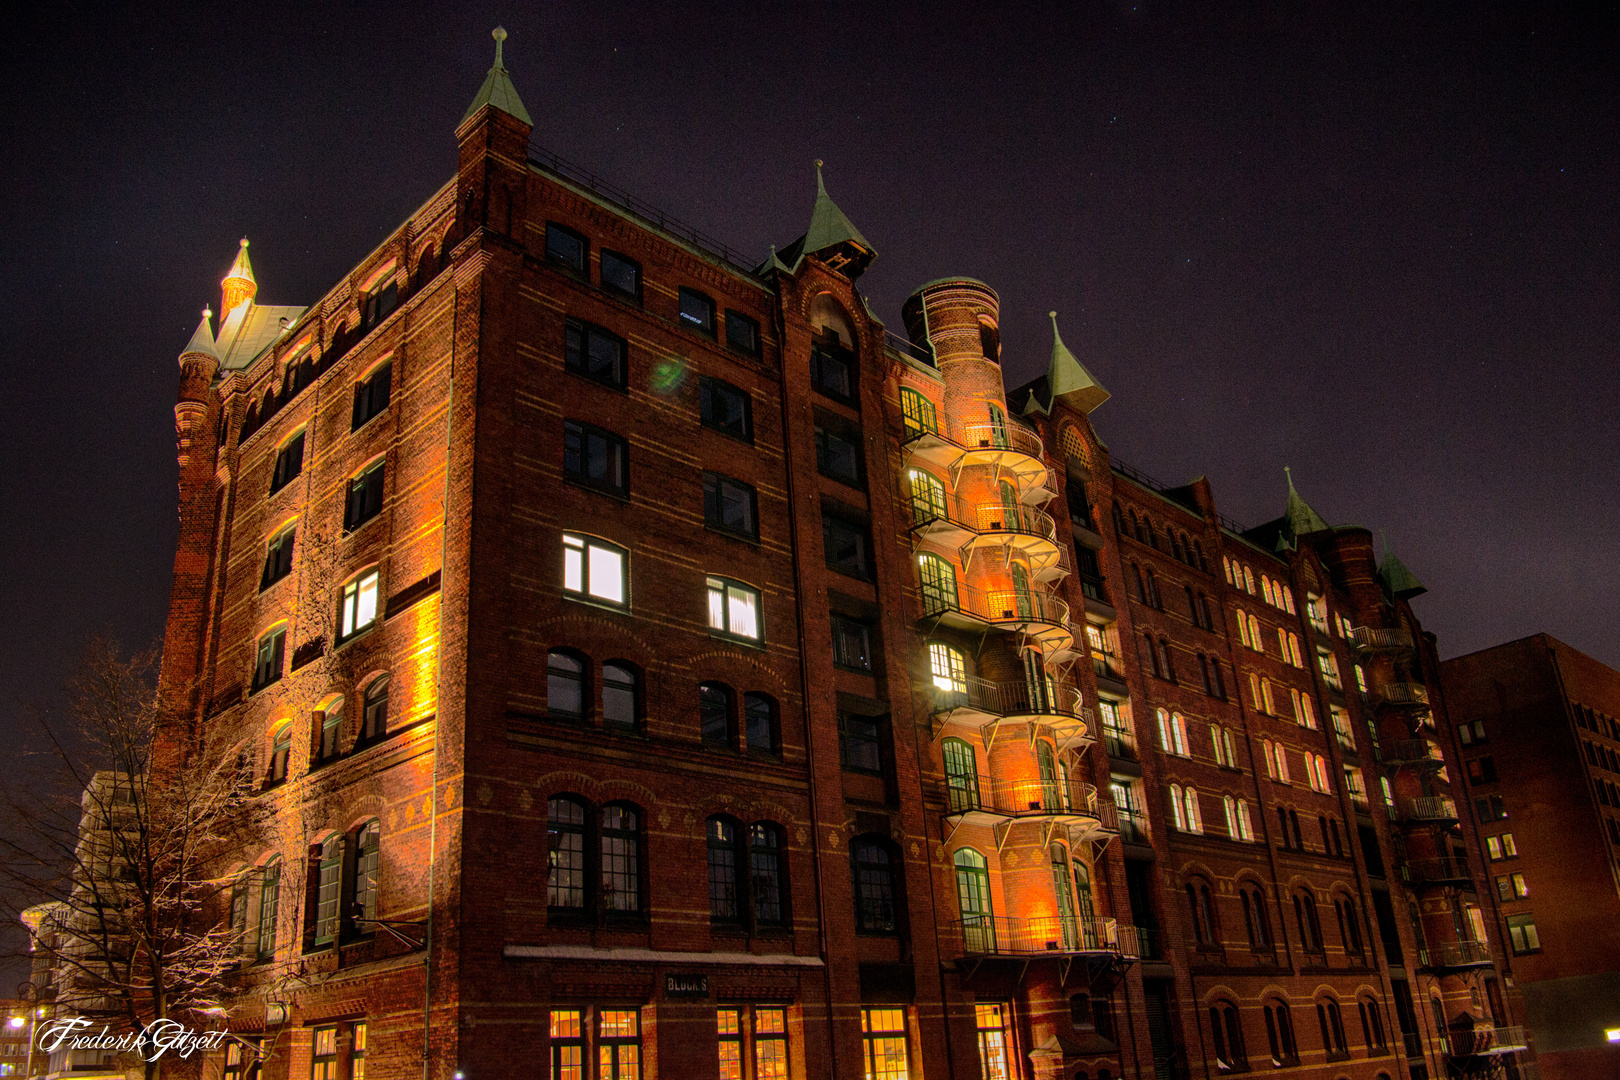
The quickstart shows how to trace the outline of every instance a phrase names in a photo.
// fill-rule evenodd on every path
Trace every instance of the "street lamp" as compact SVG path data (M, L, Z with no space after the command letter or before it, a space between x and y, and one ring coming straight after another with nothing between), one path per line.
M34 1050L34 1040L37 1017L43 1013L43 1009L34 1009L30 1008L28 1017L18 1016L12 1016L7 1023L12 1030L20 1030L26 1022L29 1028L27 1061L25 1067L24 1078L32 1077L32 1065Z

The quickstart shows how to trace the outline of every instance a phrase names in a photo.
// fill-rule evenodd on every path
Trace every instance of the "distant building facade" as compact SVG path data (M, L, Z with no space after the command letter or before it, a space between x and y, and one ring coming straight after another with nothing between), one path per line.
M647 215L528 147L532 124L498 59L458 130L458 173L340 284L309 308L261 308L245 242L225 283L219 331L207 314L179 361L180 531L163 684L180 736L256 768L281 830L276 842L241 854L228 920L243 944L232 1030L259 1048L208 1063L221 1080L358 1080L364 1075L630 1077L1207 1077L1247 1071L1332 1078L1525 1075L1525 1056L1472 818L1458 815L1434 650L1407 602L1423 588L1360 527L1330 528L1291 488L1283 517L1247 531L1220 518L1207 481L1166 488L1111 460L1088 418L1109 395L1055 335L1047 375L1009 392L1002 379L998 297L987 284L956 277L922 285L905 305L903 337L878 323L854 285L875 250L820 186L805 234L755 266Z
M1620 755L1620 673L1544 633L1444 661L1440 673L1462 763L1468 810L1474 818L1499 911L1512 977L1522 994L1544 1079L1559 1080L1620 1074Z

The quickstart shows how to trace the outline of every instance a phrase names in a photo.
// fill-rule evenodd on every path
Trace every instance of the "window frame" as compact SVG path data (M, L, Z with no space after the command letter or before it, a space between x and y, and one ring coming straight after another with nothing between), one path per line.
M706 589L709 602L709 631L712 635L761 647L765 646L765 632L762 591L739 580L709 573L706 577ZM739 596L751 600L757 634L751 635L732 629L732 605ZM714 604L717 595L721 598L718 607ZM716 625L717 616L722 625Z
M268 629L256 638L255 661L249 694L255 694L279 682L285 675L285 644L288 626L285 622ZM266 654L268 648L272 658L268 665Z
M294 521L277 531L270 539L267 545L265 562L261 576L259 591L263 592L292 573L298 521Z
M346 486L344 523L343 531L346 535L355 532L380 516L385 501L386 457L378 457L350 476Z
M902 864L891 842L872 834L864 834L851 839L849 849L852 871L857 935L893 937L901 934L903 927L903 899L901 883L902 875L896 868ZM864 852L882 854L882 861L862 857ZM882 876L881 882L872 875ZM869 875L865 868L872 868Z
M591 423L565 418L563 422L563 473L565 480L573 484L621 498L628 498L630 493L630 472L627 440L616 433ZM591 444L592 439L599 440L607 452L609 472L618 472L618 481L597 479L590 474ZM576 460L576 467L570 468L570 455Z
M858 352L842 344L842 339L833 333L827 333L812 340L811 345L809 369L811 387L816 393L847 406L858 407L860 390ZM830 383L826 377L830 369L840 372L847 383L847 390Z
M372 566L352 576L344 583L340 597L339 616L334 640L335 647L339 647L370 631L385 619L385 605L380 582L380 567ZM363 623L359 620L364 607L364 593L367 582L371 585L370 615ZM350 623L351 615L354 621Z
M599 251L599 281L602 289L639 307L643 305L643 269L639 262L622 253L602 247ZM616 284L610 282L606 267L607 260L612 260L630 268L633 273L635 281L634 291L628 291Z
M717 339L717 320L719 309L714 299L700 290L683 285L678 287L677 308L677 323L683 327L711 339ZM687 308L689 300L707 309L706 318L700 320L689 314Z
M369 369L354 385L354 398L351 422L351 434L357 432L379 416L387 412L392 400L392 374L393 360L391 356Z
M574 275L588 278L590 262L590 243L588 238L577 230L557 222L547 220L545 228L545 237L543 249L544 258L547 263L565 270ZM553 252L552 239L554 232L562 238L574 241L579 245L580 251L578 265L571 259Z
M703 470L702 477L705 528L730 536L757 542L760 538L757 489L752 485L728 475L710 470ZM727 489L733 489L734 494L745 498L747 506L748 527L740 529L723 521L726 504Z
M736 353L755 359L761 358L762 350L761 325L759 321L736 309L726 308L723 318L726 346ZM734 327L744 327L751 335L753 344L739 343L734 333Z
M629 343L622 336L589 321L570 316L564 319L563 367L565 371L593 383L622 392L627 392L630 361ZM593 367L592 340L598 338L610 342L618 347L617 370L601 373Z
M561 588L564 597L578 602L622 612L629 612L631 603L630 550L591 534L564 531L562 535L563 565ZM618 557L618 588L622 598L617 600L593 590L593 580L597 551ZM578 583L575 588L569 585L571 575L577 576Z
M754 430L752 420L752 396L748 391L725 380L710 376L700 376L698 383L700 424L704 427L748 445L754 445ZM717 400L722 403L740 405L740 419L735 423L726 422L720 418L714 404Z
M276 457L273 465L271 482L268 494L272 497L302 474L304 457L307 446L306 438L308 431L307 425L284 440L276 449ZM297 445L297 461L287 470L285 463L291 460L288 453Z

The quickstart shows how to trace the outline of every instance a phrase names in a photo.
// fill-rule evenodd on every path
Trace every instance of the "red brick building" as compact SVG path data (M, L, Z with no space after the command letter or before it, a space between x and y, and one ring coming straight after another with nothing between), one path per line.
M1088 417L1109 395L1055 337L1048 374L1009 393L1002 378L996 293L967 278L925 284L904 307L904 337L876 320L854 284L876 251L820 187L805 234L755 266L528 147L532 124L498 58L459 129L457 175L327 295L306 309L261 307L245 246L226 280L219 330L207 316L183 355L179 405L181 533L165 659L165 693L210 753L240 755L261 771L283 835L243 857L229 918L245 944L232 1027L264 1051L209 1063L224 1078L490 1077L1203 1077L1248 1070L1327 1078L1500 1073L1517 1061L1495 909L1475 886L1474 825L1454 813L1432 651L1406 601L1422 588L1360 528L1329 528L1292 490L1282 519L1244 531L1219 517L1207 481L1166 489L1111 461Z
M1479 827L1480 854L1490 876L1514 982L1522 994L1544 1078L1562 1080L1620 1073L1620 760L1620 673L1543 633L1446 661L1441 666L1442 684L1462 765L1467 805Z

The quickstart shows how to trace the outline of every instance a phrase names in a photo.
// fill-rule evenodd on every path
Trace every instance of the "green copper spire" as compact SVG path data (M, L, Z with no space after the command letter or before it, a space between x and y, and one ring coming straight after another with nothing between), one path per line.
M1111 396L1067 348L1062 341L1056 321L1056 311L1049 311L1053 329L1053 344L1047 377L1049 400L1060 400L1087 415Z
M1326 530L1331 528L1322 517L1300 497L1293 484L1290 467L1284 466L1288 485L1288 493L1285 517L1294 536L1299 536Z
M1392 596L1402 599L1411 599L1426 592L1426 588L1396 555L1388 551L1386 539L1384 559L1378 569L1378 573Z
M211 320L212 312L205 307L200 321L188 345L182 352L182 356L192 353L201 354L219 360L211 327Z
M814 162L817 172L817 194L809 226L800 248L805 254L817 254L832 268L845 273L852 278L857 277L876 256L875 250L827 194L821 171L824 163L819 159Z
M478 93L464 115L463 123L486 105L515 117L531 127L533 123L508 75L503 63L502 44L508 35L504 28L498 26L491 32L496 44L495 61Z

